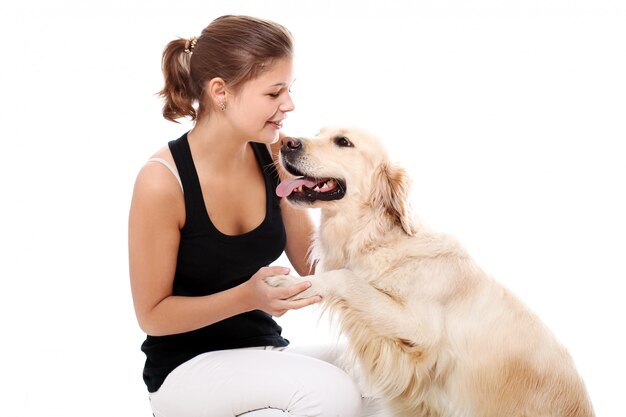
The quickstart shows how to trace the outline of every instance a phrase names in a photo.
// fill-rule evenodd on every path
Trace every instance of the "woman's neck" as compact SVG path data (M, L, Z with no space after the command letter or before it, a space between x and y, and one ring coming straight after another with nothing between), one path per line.
M249 156L248 141L238 136L235 132L219 119L211 120L199 121L189 133L188 138L194 159L195 165L210 166L212 170L216 170L224 175L228 175L228 172L239 170L241 166L245 164Z

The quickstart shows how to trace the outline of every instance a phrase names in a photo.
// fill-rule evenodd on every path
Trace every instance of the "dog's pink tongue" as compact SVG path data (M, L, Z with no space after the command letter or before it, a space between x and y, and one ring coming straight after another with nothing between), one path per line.
M276 190L276 194L280 197L286 197L290 195L294 190L302 185L304 185L310 188L314 187L316 184L315 182L308 180L303 177L294 179L284 180L277 186Z

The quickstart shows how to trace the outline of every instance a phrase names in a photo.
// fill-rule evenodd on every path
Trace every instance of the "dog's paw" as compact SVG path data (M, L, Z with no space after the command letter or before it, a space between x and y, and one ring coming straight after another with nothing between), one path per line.
M266 277L265 282L269 285L275 287L285 287L302 282L305 279L301 278L297 278L289 275L278 275L274 276ZM310 281L312 286L307 289L288 298L288 300L294 301L319 295L317 291L316 281Z
M290 275L277 275L273 276L265 277L265 282L269 285L275 287L286 287L300 282L300 280Z

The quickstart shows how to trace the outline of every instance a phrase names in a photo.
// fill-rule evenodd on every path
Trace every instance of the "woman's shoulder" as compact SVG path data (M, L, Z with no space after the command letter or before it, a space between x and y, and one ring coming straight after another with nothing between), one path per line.
M165 145L162 147L153 154L148 160L148 162L152 161L155 159L162 159L167 161L171 163L174 163L172 155L168 145Z
M158 218L164 221L169 218L181 228L184 223L185 213L182 187L176 176L162 161L173 164L173 159L166 145L153 154L140 169L134 185L131 207L134 207L134 211L141 214L138 218Z
M173 158L168 146L166 145L159 149L149 157L139 171L136 181L135 188L139 187L148 194L157 197L167 195L177 194L181 192L181 187L179 178Z

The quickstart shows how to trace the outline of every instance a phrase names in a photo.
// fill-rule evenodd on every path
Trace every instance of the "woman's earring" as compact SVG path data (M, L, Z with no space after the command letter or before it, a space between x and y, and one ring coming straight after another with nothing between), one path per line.
M225 111L226 107L223 101L222 100L218 100L218 105L219 103L220 109L221 111Z

